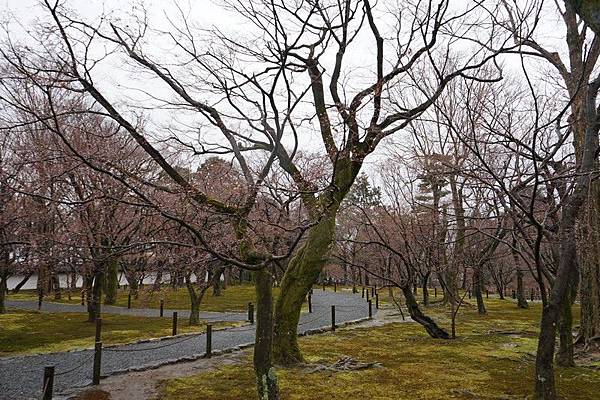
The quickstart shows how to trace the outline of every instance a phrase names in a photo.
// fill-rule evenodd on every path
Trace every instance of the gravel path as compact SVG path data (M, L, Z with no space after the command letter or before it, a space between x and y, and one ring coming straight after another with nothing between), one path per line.
M101 305L101 310L103 314L116 314L133 316L154 317L160 317L160 310L149 308L133 308L129 309L124 307ZM55 313L73 312L82 313L88 312L86 305L46 302L42 303L41 311ZM247 319L247 313L233 312L200 312L200 318L207 321L243 321ZM38 310L38 305L37 301L23 300L6 300L6 307L13 308L31 310ZM171 317L173 312L178 312L178 318L189 318L190 310L164 309L164 317Z
M41 390L44 366L55 366L54 394L76 387L91 384L93 351L87 350L17 357L0 358L0 400L32 399L39 398ZM166 339L158 341L119 346L104 349L102 355L102 375L106 376L119 372L146 368L175 361L186 357L197 358L205 353L205 334L197 334ZM298 330L301 334L309 330L331 326L331 305L336 305L336 322L340 323L368 317L368 303L358 295L347 292L342 293L324 292L316 289L312 297L313 312L302 314ZM254 325L213 332L212 345L213 351L229 349L254 342Z

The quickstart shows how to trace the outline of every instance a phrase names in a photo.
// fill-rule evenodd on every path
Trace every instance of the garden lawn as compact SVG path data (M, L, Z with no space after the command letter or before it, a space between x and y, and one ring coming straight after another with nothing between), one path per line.
M311 368L277 369L283 399L388 399L408 400L421 399L498 399L523 399L532 394L534 363L540 304L533 304L529 310L518 310L513 302L491 299L486 302L489 315L479 316L473 304L465 306L458 317L457 340L433 340L416 323L396 323L374 328L360 328L339 330L335 333L300 338L301 348L308 362L330 364L344 356L350 356L360 361L382 363L382 368L348 372L310 372ZM256 399L254 376L250 356L242 365L224 367L189 377L163 381L160 387L162 400L186 400L191 398L214 399ZM572 400L594 400L600 398L600 371L593 366L557 369L557 387L561 398ZM449 322L447 312L441 307L426 310L448 328Z

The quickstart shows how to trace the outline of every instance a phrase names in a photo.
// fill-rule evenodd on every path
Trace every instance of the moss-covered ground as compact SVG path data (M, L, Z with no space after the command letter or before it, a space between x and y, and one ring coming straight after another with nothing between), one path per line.
M223 290L221 296L213 296L210 288L204 296L200 307L202 311L216 311L220 312L229 311L245 311L249 302L255 302L255 290L253 285L246 284L230 286ZM190 305L190 299L186 287L174 289L170 287L164 286L160 290L152 291L150 284L139 290L137 298L132 297L131 308L160 308L160 299L164 299L164 307L167 309L189 309ZM71 293L71 300L69 300L65 289L60 300L55 300L53 294L47 295L43 301L76 304L81 303L80 290ZM16 294L9 294L8 298L15 300L37 300L37 293L33 290L23 290ZM116 306L127 307L129 290L119 289ZM274 288L274 296L279 295L279 288Z
M34 311L10 310L5 314L0 314L0 356L7 356L24 354L61 351L93 347L95 335L95 324L86 322L87 314L83 313L47 313ZM102 340L104 345L113 344L128 343L143 339L172 335L172 320L168 318L153 318L105 314L102 321ZM206 325L190 326L187 320L180 320L178 326L178 333L203 332ZM215 328L235 325L234 323L223 323L213 324Z
M527 310L518 310L513 302L490 299L487 303L489 314L479 317L473 305L466 305L458 318L457 340L432 340L419 325L412 323L396 323L378 327L349 329L300 339L301 348L308 362L330 364L345 355L364 362L379 362L383 367L351 372L311 372L310 368L277 369L283 399L299 400L303 399L396 399L400 400L429 399L519 399L532 398L534 356L540 311L540 304L534 304ZM189 377L164 381L161 385L161 400L178 400L194 398L211 399L256 399L250 354L242 365L224 367ZM572 400L591 400L600 398L600 372L596 366L579 366L574 368L557 369L557 386L561 398ZM442 307L434 307L426 310L445 326L449 326L448 314Z

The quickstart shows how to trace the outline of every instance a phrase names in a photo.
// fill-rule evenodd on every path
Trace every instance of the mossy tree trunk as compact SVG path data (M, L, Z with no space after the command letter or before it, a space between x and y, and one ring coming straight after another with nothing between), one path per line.
M559 345L556 355L556 362L558 366L565 367L571 367L575 366L573 348L572 325L571 296L569 293L561 304L560 314L558 319ZM567 291L571 293L571 290Z
M576 224L581 210L591 185L590 173L595 167L597 158L596 153L598 146L598 112L596 108L596 102L600 85L600 81L595 80L588 85L585 113L587 123L581 149L581 161L575 186L572 193L564 203L562 209L558 239L560 246L560 256L554 281L549 297L543 308L536 357L535 380L535 400L553 400L557 399L553 364L556 336L556 327L563 302L567 296L573 278L577 271L577 243Z
M422 313L419 307L415 297L409 285L403 285L401 289L405 298L406 305L410 315L413 320L423 326L427 332L432 338L441 339L450 339L450 334L442 328L438 326L434 320Z
M322 269L326 262L326 256L334 240L336 212L338 208L334 208L321 218L319 222L308 231L305 244L301 247L290 261L281 284L281 293L277 300L275 309L274 342L274 359L276 363L283 365L292 365L303 360L297 341L297 329L302 305L309 291L318 279Z
M106 266L105 279L104 295L105 293L104 302L105 305L112 305L116 304L117 298L117 294L119 282L118 272L119 266L119 262L116 257L112 257L107 260Z
M272 277L267 268L259 269L255 274L255 283L257 307L256 336L253 361L256 378L256 383L259 400L279 400L279 391L276 373L273 364L273 310L272 287Z
M582 240L580 263L581 277L580 281L581 287L580 291L581 295L580 302L581 306L580 311L580 327L579 337L586 345L590 343L592 339L600 335L600 224L600 182L593 182L591 192L587 199L586 216L586 224L582 224L582 229L581 242Z

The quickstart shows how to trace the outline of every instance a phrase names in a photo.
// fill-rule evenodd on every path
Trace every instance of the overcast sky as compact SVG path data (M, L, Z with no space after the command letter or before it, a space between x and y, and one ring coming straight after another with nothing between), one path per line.
M132 68L124 64L122 59L112 58L102 64L96 72L95 78L99 84L115 102L127 102L130 106L138 102L148 104L148 97L144 95L143 91L151 91L154 95L168 99L172 98L170 91L163 85L157 82L139 78L139 68ZM192 0L177 2L181 8L198 27L215 27L243 38L245 32L253 32L253 27L243 17L227 11L210 0ZM29 30L39 18L47 18L47 14L38 0L0 0L0 4L5 4L4 11L2 16L5 21L9 21L9 31L14 38L27 40L24 31ZM68 0L66 4L84 19L91 22L100 15L108 10L112 11L113 15L122 17L132 12L132 7L140 1L113 0ZM153 28L161 30L172 30L169 19L177 16L178 10L173 0L145 0L141 3L148 12L150 24ZM537 37L553 50L564 53L564 27L556 14L550 9L545 16ZM352 53L347 62L356 70L365 69L365 75L374 73L370 63L373 57L375 47L370 36L358 39L359 50ZM170 124L173 119L173 112L155 112L145 111L146 115L154 122L154 129L160 130L161 126ZM158 37L153 37L152 47L157 58L172 51L172 45ZM315 131L304 137L307 146L320 146L320 140ZM503 59L508 70L518 71L520 67L517 57ZM469 0L453 0L450 4L458 9L464 8L466 4L470 4ZM375 155L372 160L379 158Z

